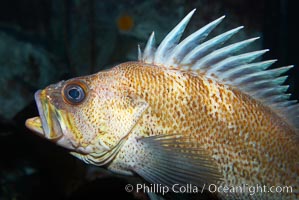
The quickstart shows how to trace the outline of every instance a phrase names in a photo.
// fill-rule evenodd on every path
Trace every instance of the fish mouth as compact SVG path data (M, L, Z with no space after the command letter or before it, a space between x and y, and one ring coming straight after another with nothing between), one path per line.
M60 124L58 120L58 112L55 112L55 108L54 107L48 100L45 91L38 90L35 94L35 99L39 114L39 116L28 119L27 119L25 123L26 127L38 134L38 135L52 140L57 139L62 136L62 130Z

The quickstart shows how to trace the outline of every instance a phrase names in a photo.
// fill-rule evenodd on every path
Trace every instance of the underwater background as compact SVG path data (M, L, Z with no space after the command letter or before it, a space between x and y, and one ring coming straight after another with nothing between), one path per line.
M137 60L137 45L144 47L147 39L154 30L158 44L166 34L193 8L198 8L187 28L185 35L193 32L199 28L225 14L227 18L213 32L211 36L218 34L241 25L246 27L229 41L232 42L253 37L260 36L259 40L252 45L246 50L271 49L262 59L279 59L271 68L294 64L296 66L288 72L289 77L287 82L290 86L289 91L293 94L290 98L299 100L298 25L295 0L168 0L100 0L51 0L46 1L32 0L1 0L0 5L0 153L0 200L43 199L79 199L104 198L103 193L111 198L121 197L123 199L149 199L145 194L137 193L126 193L125 186L130 180L110 174L104 170L86 165L81 161L70 155L62 148L37 136L25 128L24 124L26 119L37 115L37 110L33 98L35 91L55 82L77 76L87 75L113 66L119 63L132 60ZM189 196L197 199L216 198L209 194L198 196Z

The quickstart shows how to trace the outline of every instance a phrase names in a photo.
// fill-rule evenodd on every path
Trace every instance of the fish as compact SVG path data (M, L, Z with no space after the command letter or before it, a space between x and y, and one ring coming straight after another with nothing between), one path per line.
M65 148L74 156L88 164L103 167L115 173L131 176L138 176L152 184L160 184L167 187L192 185L210 192L214 192L221 199L299 199L299 147L298 127L299 105L296 100L291 100L284 81L288 78L285 74L293 65L270 69L268 68L277 60L258 60L268 49L244 52L241 50L259 38L252 38L229 44L225 43L243 28L242 26L227 31L211 38L206 37L224 20L223 16L207 24L185 38L180 39L195 10L195 8L181 20L156 47L154 31L150 36L143 51L138 45L138 60L125 62L95 74L74 78L51 85L35 93L35 99L40 116L27 119L25 125L36 134ZM253 187L268 188L264 191L251 192ZM235 187L249 188L235 192ZM287 187L288 191L281 191Z

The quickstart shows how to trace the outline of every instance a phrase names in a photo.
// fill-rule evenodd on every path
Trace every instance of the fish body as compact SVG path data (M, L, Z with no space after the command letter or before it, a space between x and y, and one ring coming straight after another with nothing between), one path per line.
M39 111L40 117L28 119L25 125L42 136L70 150L71 154L88 163L105 167L117 173L132 175L137 174L152 183L160 183L170 186L177 183L183 185L190 183L203 187L207 184L214 184L224 187L243 186L292 186L292 192L255 193L255 198L266 199L285 198L294 199L299 198L299 168L298 133L293 121L287 119L281 110L288 110L292 117L297 116L298 105L288 100L281 88L282 79L280 75L290 67L273 70L263 70L274 61L250 62L266 51L258 51L232 56L231 52L235 51L255 40L253 39L244 41L221 48L217 46L241 28L234 29L206 42L202 45L194 43L194 40L201 41L200 36L210 32L223 18L214 21L179 43L180 36L194 11L192 11L166 37L157 49L154 48L154 35L152 34L143 53L139 49L139 61L122 63L108 70L92 75L80 77L57 83L37 92L35 97ZM249 199L253 197L248 192L224 193L219 192L219 197L225 199ZM271 103L265 103L268 97L272 99ZM255 95L252 91L258 91Z

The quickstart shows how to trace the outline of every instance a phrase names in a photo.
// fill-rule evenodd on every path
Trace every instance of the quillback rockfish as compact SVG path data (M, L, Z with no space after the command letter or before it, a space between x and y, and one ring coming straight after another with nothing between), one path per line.
M298 121L299 107L296 101L289 100L290 94L285 94L288 87L283 84L288 76L281 76L293 66L266 70L276 60L254 61L268 50L240 53L240 50L258 39L254 38L223 46L227 40L239 31L242 27L235 28L205 41L208 34L222 21L224 17L219 18L203 27L180 42L182 34L195 10L193 10L167 35L156 49L155 45L154 32L150 37L143 52L138 47L139 61L122 63L108 70L85 76L63 81L36 92L35 97L40 116L26 120L26 126L41 136L66 148L75 156L87 163L105 167L114 172L129 175L137 174L150 183L171 186L175 184L185 185L192 184L203 187L207 184L215 184L219 186L264 185L268 187L277 186L292 186L292 192L277 192L257 193L252 196L248 193L218 193L219 197L225 199L299 199L299 156Z

